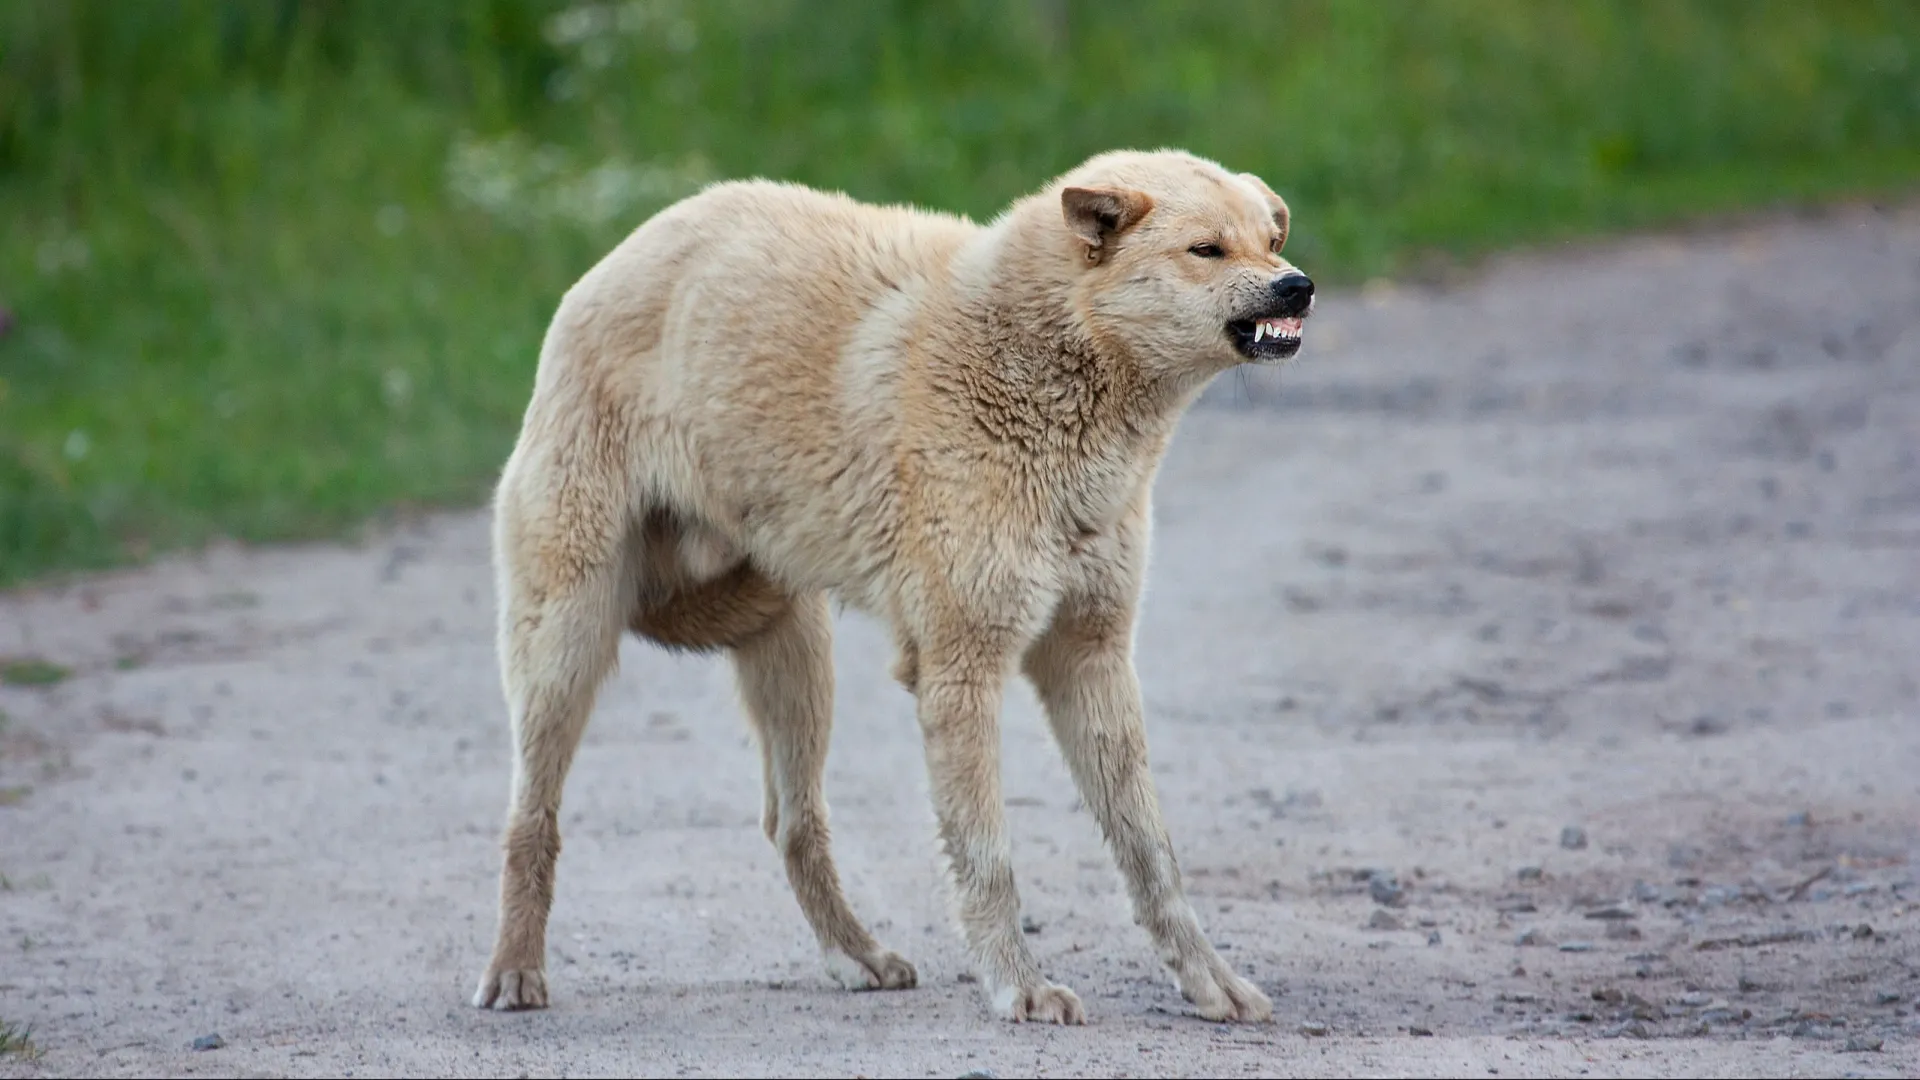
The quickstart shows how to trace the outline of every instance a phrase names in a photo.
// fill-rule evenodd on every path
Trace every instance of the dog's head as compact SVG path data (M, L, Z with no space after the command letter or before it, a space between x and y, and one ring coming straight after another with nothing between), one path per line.
M1107 153L1091 160L1055 184L1064 232L1060 256L1074 263L1070 299L1094 340L1123 348L1145 364L1169 365L1206 375L1241 362L1273 363L1291 358L1300 350L1305 321L1313 309L1313 282L1281 255L1291 223L1286 203L1261 180L1179 151Z

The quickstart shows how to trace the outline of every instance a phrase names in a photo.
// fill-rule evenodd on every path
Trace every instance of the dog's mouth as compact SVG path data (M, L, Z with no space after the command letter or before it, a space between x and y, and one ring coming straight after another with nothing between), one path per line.
M1248 359L1256 361L1271 361L1287 359L1296 354L1301 346L1305 314L1298 316L1282 317L1276 316L1231 321L1227 325L1227 332L1237 350Z

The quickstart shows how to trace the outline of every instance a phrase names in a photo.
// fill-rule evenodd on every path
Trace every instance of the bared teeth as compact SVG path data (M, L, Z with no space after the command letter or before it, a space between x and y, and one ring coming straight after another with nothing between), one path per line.
M1256 344L1269 340L1277 340L1296 345L1301 339L1303 328L1303 319L1299 317L1285 317L1283 318L1267 318L1255 320L1252 335L1252 342Z

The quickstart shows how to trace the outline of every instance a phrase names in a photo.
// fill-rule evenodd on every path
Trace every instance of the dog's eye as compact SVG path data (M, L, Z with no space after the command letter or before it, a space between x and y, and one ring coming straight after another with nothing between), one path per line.
M1224 257L1224 251L1218 244L1210 242L1203 242L1189 247L1189 253L1202 258L1216 259Z

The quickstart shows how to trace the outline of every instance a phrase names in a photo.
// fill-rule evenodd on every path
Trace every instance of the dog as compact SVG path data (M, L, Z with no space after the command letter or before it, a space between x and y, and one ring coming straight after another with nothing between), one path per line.
M933 800L969 957L995 1014L1013 1021L1084 1023L1080 998L1044 977L1023 935L1000 790L999 715L1004 685L1016 668L1033 683L1084 803L1094 814L1125 881L1135 917L1199 1015L1216 1021L1270 1021L1270 999L1221 960L1187 900L1150 773L1132 639L1148 554L1151 485L1179 418L1213 376L1242 363L1281 363L1299 351L1314 284L1281 255L1291 221L1286 203L1258 178L1180 151L1102 153L1013 204L989 224L767 181L721 182L661 211L631 234L565 294L543 340L530 406L495 493L493 536L502 678L515 750L495 950L472 1002L480 1008L541 1008L549 1002L544 960L564 780L623 628L667 648L727 652L764 760L764 826L834 976L854 989L914 987L915 967L877 941L846 902L833 861L822 782L833 709L829 597L886 620L898 650L893 675L915 695Z

